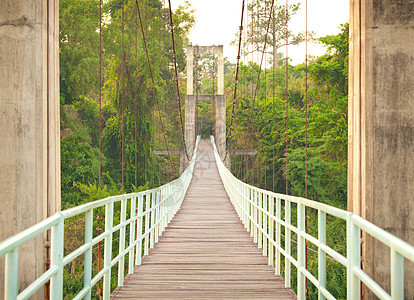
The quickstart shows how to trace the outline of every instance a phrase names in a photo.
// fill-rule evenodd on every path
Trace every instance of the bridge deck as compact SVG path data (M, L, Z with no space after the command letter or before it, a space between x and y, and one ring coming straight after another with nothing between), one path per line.
M283 279L274 275L274 269L266 263L268 259L264 257L242 225L226 193L222 183L215 163L212 146L209 141L202 140L199 145L196 164L193 178L181 208L160 239L158 243L143 260L142 265L136 267L134 274L127 277L124 286L116 289L112 295L112 299L157 298L188 298L192 299L203 298L263 298L292 299L296 298L292 291L284 287Z

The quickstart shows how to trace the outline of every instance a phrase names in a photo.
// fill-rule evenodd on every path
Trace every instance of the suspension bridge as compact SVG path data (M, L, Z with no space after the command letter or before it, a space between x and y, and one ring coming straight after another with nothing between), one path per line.
M414 5L371 3L350 0L351 13L350 32L348 211L304 198L288 195L288 178L286 178L286 195L246 184L231 172L231 155L257 155L256 150L247 148L247 138L242 142L243 149L230 149L235 111L244 17L245 1L241 1L242 12L238 38L238 52L228 129L226 126L226 97L224 91L224 75L223 46L187 46L187 88L184 120L182 115L173 18L170 0L168 14L172 45L171 51L182 145L182 150L171 150L160 113L159 122L166 149L156 150L159 155L167 155L173 172L172 154L180 155L180 176L161 186L140 192L112 196L60 211L60 194L58 26L59 8L57 1L30 0L36 10L29 12L24 0L6 6L6 14L0 16L0 42L4 45L0 61L9 75L0 86L5 101L0 102L2 140L0 144L2 173L0 183L4 193L0 215L2 239L0 246L0 276L4 299L64 299L64 268L76 261L82 261L83 277L82 287L73 299L103 298L110 299L165 298L177 299L220 298L248 298L307 299L310 285L316 288L317 299L412 299L414 295L414 239L412 235L412 196L413 110L408 94L414 90L412 40L414 19L407 11L414 11ZM217 90L211 95L199 95L193 86L194 55L217 55ZM202 140L196 129L196 102L214 99L216 109L214 137ZM65 252L65 223L74 218L85 220L81 246ZM160 111L146 33L141 19L140 1L135 1L137 26L140 30L147 67L158 112ZM270 1L265 18L266 34L246 132L250 130L266 48L274 1ZM341 224L345 239L343 249L336 248L326 235L330 224L336 221ZM345 274L346 293L339 295L332 288L333 275L328 260ZM122 186L124 182L124 120L122 114ZM308 214L316 216L316 231L308 231ZM308 251L315 255L316 273L308 267ZM288 93L286 80L286 147L288 147ZM103 14L100 10L99 33L101 62ZM99 82L99 125L101 121L102 86ZM308 57L306 53L305 108L307 112L307 73ZM386 58L399 70L376 63ZM99 159L99 194L101 190L101 163ZM307 156L304 177L307 186ZM124 50L124 26L122 26L122 45ZM288 73L288 56L286 52L286 77ZM305 151L307 155L307 114ZM102 130L99 126L99 143L100 147ZM28 31L36 38L27 39ZM9 223L18 224L11 231ZM309 32L306 27L306 46ZM20 51L16 58L15 47ZM100 62L99 76L102 81Z

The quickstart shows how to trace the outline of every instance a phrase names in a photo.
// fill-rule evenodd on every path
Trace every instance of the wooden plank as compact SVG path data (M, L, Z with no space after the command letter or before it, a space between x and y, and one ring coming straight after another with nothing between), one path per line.
M232 205L225 191L217 170L210 142L200 141L194 176L181 208L159 240L158 244L143 259L142 265L136 267L134 273L125 278L125 285L116 289L110 298L114 299L132 299L153 298L184 299L229 298L245 299L260 298L295 299L296 297L292 290L285 288L283 278L275 275L273 267L267 265L267 258L262 256L262 250L257 248L249 234L245 230Z

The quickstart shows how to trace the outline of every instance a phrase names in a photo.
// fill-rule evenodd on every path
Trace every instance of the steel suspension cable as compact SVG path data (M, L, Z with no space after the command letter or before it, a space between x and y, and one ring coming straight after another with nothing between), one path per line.
M240 56L242 39L243 25L244 16L245 0L242 1L242 5L241 20L239 30L238 54L237 57L236 70L234 84L233 99L232 104L232 108L230 122L229 132L227 138L228 142L227 143L226 150L223 160L222 158L223 163L226 159L229 151L232 129L234 118L235 104L237 92L239 69Z
M243 72L245 73L241 73L243 76L242 84L245 80L246 83L244 87L244 93L242 93L242 101L244 97L246 104L248 101L248 92L249 94L248 85L246 79L248 79L248 75L247 72ZM243 180L248 183L248 160L245 160L245 156L241 156L241 163L245 162L244 163L244 175ZM243 63L246 68L246 71L248 70L248 55L246 51L244 54L243 52ZM249 14L247 9L247 14L245 18L244 19L244 23L243 27L247 27L248 23ZM248 43L247 42L247 35L244 36L243 47L247 47ZM248 7L248 0L246 3L246 7ZM243 108L243 104L242 102L242 106Z
M265 165L264 174L264 188L266 191L267 187L267 151L266 153L267 147L267 97L267 55L265 51L265 56L264 61L265 59L264 72L264 161ZM265 0L265 16L267 12L267 3Z
M180 99L181 99L180 95L178 77L177 63L176 56L175 44L174 33L174 25L172 15L171 0L168 0L169 6L169 16L171 33L172 47L173 56L174 72L176 88L176 99L180 118L180 122L182 139L183 144L184 152L188 161L192 160L188 152L186 143L185 138L183 122L182 114L181 109L181 103Z
M254 127L255 131L255 133L253 137L253 141L257 149L260 150L258 138L259 134L258 125L259 127L259 118L257 110L257 108L254 112L253 118L254 117L256 117L256 126ZM256 186L259 187L260 180L259 167L260 160L260 156L257 156L256 165ZM259 22L260 18L259 11L259 0L256 1L257 5L256 11L257 15L257 22L256 29L258 33L259 31ZM260 52L257 50L256 53L256 61L259 61ZM256 38L256 49L260 49L259 48L259 42ZM262 66L260 66L260 73L262 70ZM257 81L257 85L259 85L259 81ZM259 92L259 90L256 91ZM258 86L257 89L259 88Z
M305 0L305 22L306 26L305 33L305 198L309 197L308 196L308 166L308 2L309 1ZM308 242L305 238L305 269L308 269L308 246L307 248ZM307 214L307 206L305 206L305 231L308 232L307 222L309 217ZM305 276L306 295L309 296L308 282L308 278Z
M266 32L262 54L258 72L257 80L255 88L253 97L252 106L249 119L246 133L246 137L245 139L242 153L245 154L245 151L247 143L247 138L249 134L250 127L253 115L255 103L256 98L260 79L261 71L264 55L265 54L268 35L271 17L272 17L274 4L274 0L272 0L270 12L268 20L266 27ZM238 170L238 176L240 172L240 166Z
M142 22L139 5L138 0L135 0L141 31L143 39L145 53L151 80L152 82L153 92L158 112L159 112L159 120L162 128L163 136L165 144L169 159L171 171L171 175L174 176L174 172L172 160L170 155L168 142L166 138L164 125L161 116L159 102L157 96L154 78L153 75L150 61L148 51L146 39L143 27Z
M99 124L98 141L99 146L98 171L99 175L98 176L98 198L101 199L101 175L102 171L101 156L102 151L101 147L102 135L102 0L100 0L99 7L99 111L98 120ZM102 269L102 252L101 254L102 241L99 241L98 246L98 274ZM101 218L101 207L99 207L98 217L97 215L98 226L96 229L99 236L102 230L101 225L102 216ZM102 295L102 281L100 278L97 290L95 295L101 299Z
M145 118L144 129L144 145L145 149L144 158L144 176L145 184L147 184L147 180L148 180L147 176L148 170L148 156L147 158L148 152L148 144L147 121ZM144 110L146 118L147 118L148 114L148 105L147 98L146 85L146 81L144 78L144 85L143 83L144 88L143 93L143 102L145 103L144 108Z
M274 67L278 64L273 63L273 77L272 82L273 80L272 93L272 191L275 192L275 71L276 67ZM277 57L273 57L274 60L277 60Z
M121 189L123 195L124 191L124 144L125 136L124 138L125 124L124 118L125 90L125 70L126 66L125 61L124 35L124 1L122 1L122 13L121 32L122 54L122 66L121 71L122 69L121 84L121 114L122 124L121 145L121 166L122 180L121 178L122 185Z
M285 150L286 160L286 164L285 168L286 168L285 172L286 188L286 195L288 195L288 124L289 120L288 111L288 39L288 0L286 0L286 13L285 11L286 17L286 35L285 37L286 41L286 59L285 57L286 63L285 61L286 67L285 74L286 76L285 81L286 111L286 146Z
M137 176L137 134L137 130L138 124L137 126L138 114L138 75L136 71L135 80L135 93L134 110L135 114L134 127L134 159L135 167L134 172L134 179L135 187L136 189L138 185ZM137 14L135 17L135 44L136 62L136 67L138 67L138 25Z

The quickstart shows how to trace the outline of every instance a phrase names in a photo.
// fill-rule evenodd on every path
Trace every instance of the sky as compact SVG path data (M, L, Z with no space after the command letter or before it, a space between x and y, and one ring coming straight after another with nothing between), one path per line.
M229 45L231 41L235 39L235 35L240 25L241 10L242 0L189 0L195 11L196 24L190 33L189 38L193 45L200 45L204 46L213 45L224 45L224 54L230 61L235 62L237 54L237 47ZM308 0L308 31L314 31L317 37L339 33L338 26L349 20L349 0ZM295 16L289 26L295 32L305 31L305 3L303 3L300 10ZM305 59L305 45L300 46L290 46L288 50L289 55L292 59L294 64L302 63ZM326 52L324 47L311 42L308 46L308 55L319 56ZM171 0L173 9L184 4L185 0ZM299 2L290 0L289 4Z

